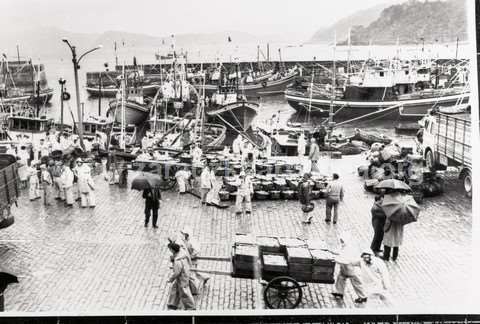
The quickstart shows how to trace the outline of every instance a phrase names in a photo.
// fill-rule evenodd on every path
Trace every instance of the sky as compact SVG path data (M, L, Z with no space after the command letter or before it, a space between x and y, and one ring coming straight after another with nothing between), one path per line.
M311 35L320 28L328 26L345 17L359 10L390 1L388 0L334 0L243 0L237 1L225 0L86 0L0 0L0 22L3 22L3 33L6 26L20 25L53 26L74 32L91 33L99 33L110 30L117 30L142 33L157 36L163 36L175 33L209 33L225 31L240 31L265 35L284 33L303 35Z

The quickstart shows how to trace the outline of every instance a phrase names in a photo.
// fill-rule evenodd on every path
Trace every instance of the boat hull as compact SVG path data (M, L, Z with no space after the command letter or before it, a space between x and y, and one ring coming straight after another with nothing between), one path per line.
M118 88L112 87L104 88L100 89L97 87L88 87L87 85L86 90L90 97L99 97L100 95L103 97L114 97L116 96L118 92ZM149 96L153 97L156 93L160 87L159 85L147 85L142 87L143 95L145 96Z
M434 106L452 106L459 102L464 103L468 102L469 94L458 94L427 98L386 101L359 101L333 100L333 108L336 119L340 119L353 118L371 113L376 118L395 119L400 118L417 120L426 114ZM318 116L328 116L331 103L330 99L311 99L311 104L308 97L290 94L286 92L285 97L290 106L295 109L298 113L308 113L310 109L310 114Z
M240 85L239 86L238 92L245 95L247 97L254 98L273 95L283 94L288 85L292 82L296 76L296 74L291 74L281 79L272 81L268 80L254 84ZM205 91L206 95L210 96L218 90L218 86L213 84L205 84ZM203 87L201 84L195 84L196 91L201 91Z
M33 96L29 94L21 95L17 96L5 97L1 99L2 103L5 104L23 102L28 102L29 104L36 105L36 104L43 105L49 103L53 95L54 91L53 89L49 89L45 90L42 90L39 95L40 96Z
M149 115L149 109L143 106L133 102L127 100L125 103L125 124L130 125L139 125L146 121ZM107 116L113 116L115 122L120 123L122 122L121 105L119 101L111 101L109 105L109 110L108 108Z
M207 112L208 119L216 122L220 122L224 124L229 128L232 128L238 131L246 131L250 128L253 121L258 113L258 104L246 101L237 102L210 109Z

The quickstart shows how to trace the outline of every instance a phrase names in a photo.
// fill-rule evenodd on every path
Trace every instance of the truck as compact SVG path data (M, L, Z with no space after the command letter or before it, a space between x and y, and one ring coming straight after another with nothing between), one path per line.
M426 165L431 171L444 170L448 167L456 167L459 172L459 178L463 184L464 190L467 196L471 197L473 185L472 180L472 155L471 132L471 118L470 107L468 107L465 113L455 114L447 114L436 111L432 111L419 122L422 128L422 150Z
M0 154L0 229L6 228L10 226L14 223L14 217L11 212L12 205L17 203L17 201L19 194L19 186L18 171L17 160L15 156L7 154Z

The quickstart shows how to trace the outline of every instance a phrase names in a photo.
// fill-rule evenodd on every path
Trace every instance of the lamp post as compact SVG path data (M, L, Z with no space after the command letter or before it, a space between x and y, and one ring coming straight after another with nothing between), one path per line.
M82 58L88 54L103 47L100 45L96 47L85 52L77 59L76 47L70 44L67 38L63 38L62 41L66 43L69 47L71 51L72 55L72 61L74 69L74 76L76 95L77 115L79 120L78 123L78 133L80 141L80 144L83 149L85 148L83 141L83 119L80 102L80 95L78 77L78 69L80 68L79 64Z
M63 102L64 100L64 86L66 82L66 80L62 78L61 77L58 81L61 86L61 107L60 124L61 122L60 131L62 135L64 128L64 106Z

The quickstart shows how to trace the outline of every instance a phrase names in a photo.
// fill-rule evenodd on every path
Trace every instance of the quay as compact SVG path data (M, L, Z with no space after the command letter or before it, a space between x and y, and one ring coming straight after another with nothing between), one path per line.
M11 208L15 218L15 224L2 231L0 237L0 265L18 276L19 284L11 285L5 293L5 310L17 312L70 312L74 313L127 312L157 313L166 311L169 287L170 263L166 240L188 224L193 230L193 235L201 244L201 254L207 256L229 257L234 236L237 232L258 235L287 236L324 239L332 248L336 247L339 233L349 232L359 249L368 248L373 234L370 212L374 195L363 190L363 179L357 176L356 167L366 162L363 154L334 160L324 155L319 162L323 172L338 172L345 189L344 202L340 205L338 225L324 223L325 200L316 200L312 225L301 224L302 214L298 201L254 201L252 214L235 215L234 208L220 209L200 205L199 199L192 195L180 195L174 191L164 191L159 213L158 229L144 228L144 202L140 192L108 184L101 175L95 177L97 204L95 209L67 208L61 202L45 208L40 201L30 202L24 191L16 207ZM344 301L338 301L330 295L334 285L310 284L303 289L304 295L299 307L319 309L346 308L386 309L392 307L427 310L432 309L454 311L465 298L472 276L472 221L471 200L464 196L461 183L457 179L458 173L447 174L445 194L424 201L418 222L407 225L398 260L386 262L392 280L391 299L369 298L367 303L359 305L352 302L356 297L349 284ZM265 309L262 295L262 286L255 280L234 278L214 274L208 284L197 298L197 310L218 310ZM200 261L199 268L230 272L230 265L226 262ZM136 172L129 172L129 182L135 177Z

